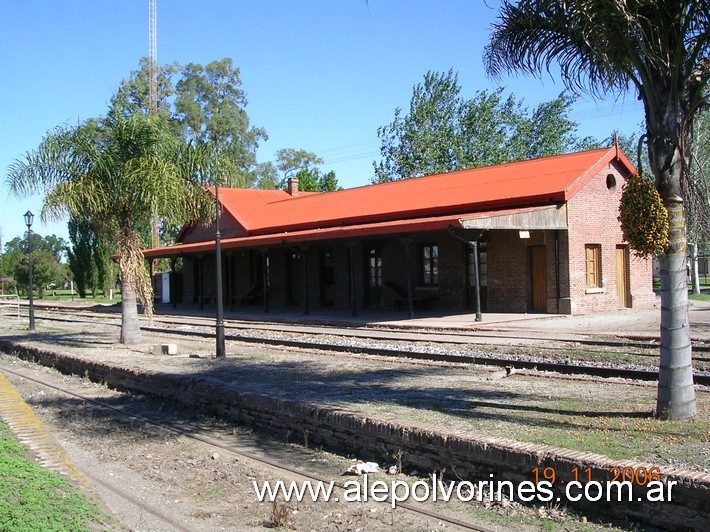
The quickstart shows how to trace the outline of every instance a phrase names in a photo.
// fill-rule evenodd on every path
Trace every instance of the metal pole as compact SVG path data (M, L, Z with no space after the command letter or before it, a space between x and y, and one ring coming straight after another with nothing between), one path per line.
M408 307L410 320L414 318L412 284L410 262L410 258L411 254L410 249L411 243L411 239L402 239L405 247L406 280L407 287Z
M267 313L269 312L269 266L268 247L264 252L262 256L263 278L263 296L264 312Z
M308 252L308 247L303 247L301 253L303 264L303 275L304 297L304 314L307 315L310 313L309 298L308 275L308 266L307 262Z
M29 210L26 216L26 222L28 230L28 246L29 268L29 287L28 291L29 299L29 330L34 332L35 328L34 303L33 302L33 266L32 257L31 234L32 215Z
M223 313L222 281L221 248L220 219L219 188L215 183L216 219L215 248L216 274L216 358L226 358Z
M478 322L482 321L480 295L479 265L478 264L478 241L475 240L470 242L472 248L473 254L474 269L475 287L475 292L476 314L475 321Z
M453 237L471 246L473 257L474 274L475 294L475 302L476 310L475 321L480 322L482 319L480 297L480 285L478 259L478 241L476 240L469 241L461 237L455 233L452 226L449 226L448 231Z

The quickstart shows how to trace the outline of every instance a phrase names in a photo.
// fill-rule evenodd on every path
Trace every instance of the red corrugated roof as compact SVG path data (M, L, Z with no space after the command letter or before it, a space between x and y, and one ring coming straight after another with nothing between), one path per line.
M252 235L338 226L436 216L494 208L511 208L558 203L568 200L605 165L617 157L617 149L613 147L493 166L342 190L333 192L292 197L283 191L267 191L240 189L220 189L220 199L225 209ZM636 171L626 157L620 154L619 160L631 172Z
M492 215L506 209L512 211L532 207L563 203L568 200L605 166L616 160L632 174L636 170L624 155L613 147L544 158L361 187L320 194L302 194L293 198L286 191L220 188L220 200L223 206L247 231L248 236L222 239L225 249L241 247L268 246L329 239L444 229L450 225L460 227L459 219ZM153 249L144 251L146 258L202 252L214 249L214 241L208 241Z
M452 215L419 218L324 228L319 228L297 231L287 231L261 235L221 239L221 245L224 250L247 247L263 247L287 245L296 245L304 243L345 238L370 237L386 234L401 234L445 230L450 227L461 228L464 221L522 212L532 212L547 209L548 205L530 208L508 209L489 211L482 211ZM193 253L214 252L215 240L199 242L148 249L143 252L146 258L167 257Z
M332 239L375 236L394 232L400 234L425 231L442 230L450 226L459 227L461 217L469 218L487 215L491 213L471 213L467 214L438 217L432 217L336 227L322 229L318 228L300 231L271 233L266 235L251 236L222 239L221 246L224 250L245 247L249 247L289 245L297 245L301 243ZM215 247L215 240L148 249L143 251L145 258L167 257L185 254L213 251Z

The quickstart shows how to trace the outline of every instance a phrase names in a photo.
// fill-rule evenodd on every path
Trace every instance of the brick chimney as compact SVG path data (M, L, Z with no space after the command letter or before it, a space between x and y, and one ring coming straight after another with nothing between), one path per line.
M294 197L298 197L299 193L299 179L296 177L289 177L287 180L287 191L290 196Z

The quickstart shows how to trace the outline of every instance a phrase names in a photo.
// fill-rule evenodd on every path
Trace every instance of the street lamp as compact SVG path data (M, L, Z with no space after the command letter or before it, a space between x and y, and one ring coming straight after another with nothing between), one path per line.
M33 297L33 268L32 259L31 236L31 228L34 216L32 212L28 210L24 215L24 219L28 230L28 245L29 267L29 287L28 291L29 297L29 330L34 332L35 328L34 310Z
M219 186L215 181L216 220L215 247L216 275L216 358L222 358L226 357L223 311L222 267L221 262L221 245L220 220Z

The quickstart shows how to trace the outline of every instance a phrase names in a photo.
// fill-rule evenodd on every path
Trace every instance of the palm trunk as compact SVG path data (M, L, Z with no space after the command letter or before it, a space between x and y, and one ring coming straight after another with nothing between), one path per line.
M688 419L697 414L692 368L692 351L688 310L687 265L687 227L684 210L682 177L689 167L688 149L691 140L682 124L680 102L674 98L663 78L650 87L655 92L655 102L662 104L650 111L646 100L646 108L649 163L655 179L656 186L668 212L669 226L669 244L664 254L659 256L661 291L660 359L657 397L656 416L662 419Z
M670 246L666 253L659 257L661 288L661 339L659 377L656 415L663 419L686 419L696 415L696 404L692 370L692 354L688 313L687 269L686 244L686 227L683 204L679 201L671 201L666 203L669 215L669 232Z
M135 288L124 271L120 271L122 298L122 312L121 333L120 342L126 344L134 344L141 342L141 332L137 309L137 301Z

